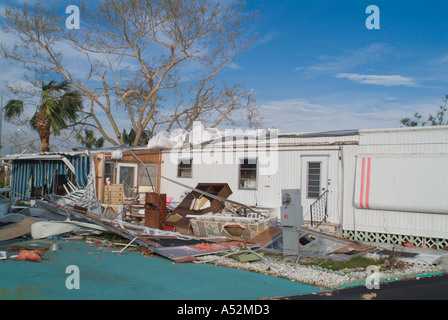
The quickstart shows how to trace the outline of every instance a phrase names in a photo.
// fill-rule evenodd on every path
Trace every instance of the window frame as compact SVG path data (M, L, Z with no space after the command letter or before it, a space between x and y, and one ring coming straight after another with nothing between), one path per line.
M318 199L320 196L321 187L322 179L322 161L308 161L307 164L307 174L306 181L307 185L306 192L306 198L309 199ZM311 164L319 164L319 170L318 177L319 175L319 180L313 179L315 180L310 180L310 175L310 169L312 169L316 170L318 168L310 168L310 163ZM310 181L318 181L317 190L318 191L311 191L312 195L310 197ZM312 175L316 175L318 174L314 173ZM315 188L317 186L311 186ZM317 192L317 196L313 196L316 194Z
M190 159L179 159L179 161L177 167L177 178L182 178L189 179L193 178L193 168L192 161L193 163L193 158L188 158ZM188 168L181 168L181 164L185 165L185 164L189 165L189 170L190 174L189 176L182 176L181 173L186 171ZM184 162L188 162L189 160L189 164Z
M147 176L145 168L149 169L148 170L149 176L150 176L148 180L150 179L152 184L153 184L153 191L151 192L158 192L159 187L158 184L158 165L156 164L139 164L138 169L138 189L140 189L140 187L151 187L151 186L144 184L142 184L142 180L147 178ZM154 175L151 175L152 171L153 169L154 171Z
M111 184L115 184L115 171L116 167L115 162L105 162L104 169L104 175L103 179L105 183L107 177L111 178ZM111 173L107 173L106 168L107 165L111 165L112 166L112 170Z
M136 163L118 162L117 165L117 183L119 184L123 184L123 188L125 196L126 197L133 197L134 193L138 195L138 164ZM122 182L120 182L122 167L130 167L134 169L133 185L132 187L128 185L127 186ZM130 195L126 194L126 190L130 191L133 193Z
M241 190L257 190L258 188L258 158L241 158L239 159L238 172L238 189ZM250 171L254 171L255 173L254 177L250 178L246 177L242 177L242 170ZM242 181L254 181L254 187L248 187L242 186ZM253 163L249 163L249 162L253 162L251 161L255 161L255 168L242 168L243 165L253 165ZM247 161L248 163L244 163Z

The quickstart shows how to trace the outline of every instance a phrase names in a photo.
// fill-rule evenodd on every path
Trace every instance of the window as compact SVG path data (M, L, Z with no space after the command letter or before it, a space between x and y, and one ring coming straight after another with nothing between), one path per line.
M181 160L178 165L178 177L181 178L192 178L192 159L187 159L189 160Z
M257 183L256 185L257 171L257 160L255 159L241 159L239 171L239 188L242 189L247 189L252 190L256 189Z
M105 183L107 178L111 179L110 180L110 183L113 184L115 183L115 178L114 180L115 175L114 174L114 170L115 168L114 163L107 163L106 161L105 166L104 179Z
M139 169L139 192L157 192L157 175L158 169L157 165L147 165L149 164L144 165L140 164Z
M308 168L307 189L307 198L318 198L320 194L320 190L321 168L321 162L308 162Z

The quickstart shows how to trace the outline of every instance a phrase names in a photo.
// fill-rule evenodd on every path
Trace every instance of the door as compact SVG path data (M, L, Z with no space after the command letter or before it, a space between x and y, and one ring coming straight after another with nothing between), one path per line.
M302 166L301 170L302 178L301 198L302 202L304 216L304 220L311 221L310 212L310 207L323 193L328 187L328 160L329 156L324 156L302 156Z
M125 197L135 197L137 194L137 176L138 164L121 163L117 163L117 175L118 179L117 184L123 184L124 193Z

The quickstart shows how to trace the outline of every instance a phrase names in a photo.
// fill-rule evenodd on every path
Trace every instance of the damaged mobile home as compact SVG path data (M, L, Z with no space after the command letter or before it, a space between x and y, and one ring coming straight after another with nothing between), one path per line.
M305 225L323 227L354 240L399 244L406 242L441 249L448 246L448 197L448 126L434 127L340 131L319 133L263 135L229 139L215 138L212 143L202 143L200 147L187 150L162 150L162 174L184 184L194 185L199 182L226 182L234 192L231 199L251 206L268 210L271 216L279 217L282 204L282 189L301 189L301 203ZM175 199L180 198L185 190L181 185L162 183L160 192L167 193Z
M300 207L300 224L295 233L340 243L339 252L359 241L399 244L409 243L439 249L448 247L448 134L448 127L435 127L340 131L316 133L285 134L272 130L222 132L197 126L190 132L162 133L152 139L147 146L106 148L73 153L9 155L3 158L11 167L11 194L15 199L24 200L46 196L60 212L65 205L60 199L72 199L71 211L76 218L120 234L152 251L182 262L196 254L201 246L207 247L207 252L228 250L229 240L243 241L247 244L266 244L278 236L277 221L286 230L284 189L299 193L295 200ZM192 243L171 248L162 243L162 237L186 239ZM340 237L334 240L320 235L317 227ZM203 241L211 237L221 238L220 243ZM265 235L270 233L269 240L259 241Z

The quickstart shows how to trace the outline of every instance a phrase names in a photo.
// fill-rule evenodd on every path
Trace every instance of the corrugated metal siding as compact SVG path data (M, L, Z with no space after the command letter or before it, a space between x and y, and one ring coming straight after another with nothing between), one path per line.
M41 188L45 187L49 189L53 183L54 175L69 175L69 170L65 163L61 160L14 160L12 165L11 178L12 196L17 199L22 200L29 200L31 196L31 187L37 188ZM90 156L80 156L66 157L75 169L76 181L72 181L77 184L81 189L87 185L87 178L90 171ZM31 186L31 177L33 177L33 183Z

